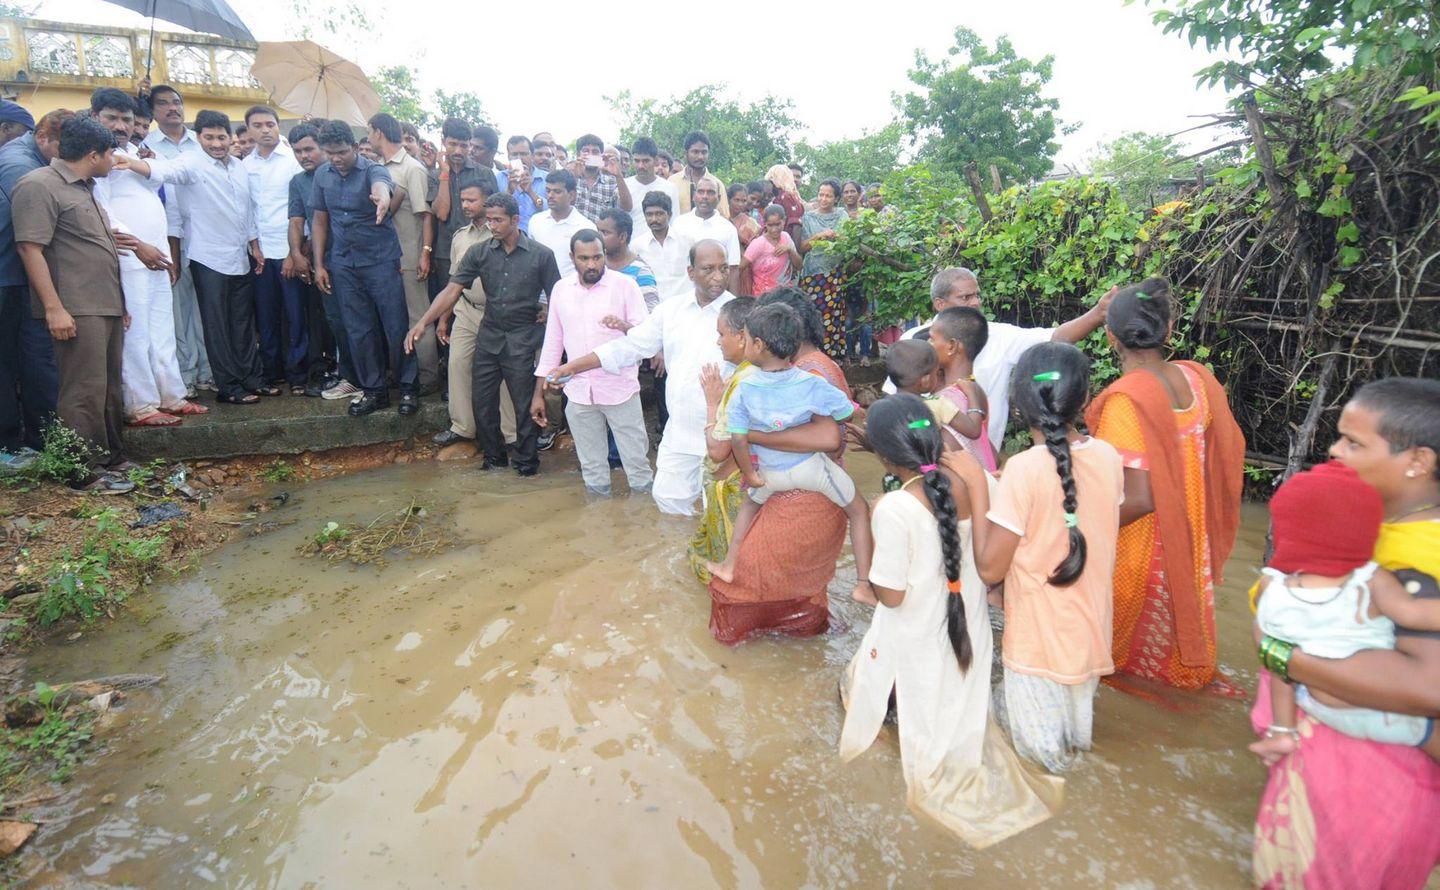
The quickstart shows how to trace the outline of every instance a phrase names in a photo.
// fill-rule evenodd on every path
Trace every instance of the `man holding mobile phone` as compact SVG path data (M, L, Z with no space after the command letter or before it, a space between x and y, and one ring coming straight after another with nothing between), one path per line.
M537 211L544 210L547 206L543 195L548 173L534 166L530 140L522 135L513 135L507 142L507 154L509 168L496 174L500 190L508 193L515 199L519 212L520 230L528 234L530 221Z
M577 180L577 192L575 207L585 217L595 221L605 211L617 207L627 212L632 211L632 199L621 170L618 153L612 148L607 152L601 139L593 134L585 134L577 140L577 160L571 169Z

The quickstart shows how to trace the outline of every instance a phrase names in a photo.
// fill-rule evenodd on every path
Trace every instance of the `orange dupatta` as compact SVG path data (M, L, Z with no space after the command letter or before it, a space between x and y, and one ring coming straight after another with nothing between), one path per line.
M1194 668L1208 665L1200 593L1195 587L1193 532L1186 512L1184 466L1179 449L1171 398L1157 375L1139 369L1126 374L1106 388L1086 410L1086 423L1097 429L1106 399L1121 392L1134 403L1145 441L1157 533L1164 542L1163 555L1165 577L1170 589L1181 664ZM1225 390L1209 370L1195 362L1174 362L1192 369L1203 385L1211 414L1205 432L1205 500L1212 570L1218 586L1223 566L1231 551L1238 531L1245 445L1244 437L1230 410Z

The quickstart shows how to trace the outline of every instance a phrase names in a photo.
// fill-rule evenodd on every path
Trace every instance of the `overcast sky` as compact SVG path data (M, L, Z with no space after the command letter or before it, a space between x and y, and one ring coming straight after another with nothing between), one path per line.
M1049 94L1060 101L1060 118L1081 127L1063 138L1059 161L1082 166L1096 144L1130 130L1174 132L1199 123L1188 116L1223 110L1224 94L1196 86L1193 73L1210 61L1204 52L1152 25L1148 8L1115 0L1007 0L981 3L901 0L853 5L865 11L850 17L841 12L850 3L820 4L814 1L736 0L726 3L619 4L590 2L514 3L422 3L358 0L379 21L378 40L317 39L368 69L402 62L417 69L423 89L473 90L505 134L549 130L567 142L590 130L609 140L618 127L602 97L628 89L638 96L670 96L707 82L720 82L744 101L770 93L793 99L801 136L812 141L842 138L884 125L893 117L892 93L908 86L906 75L917 47L938 58L951 45L954 26L964 24L988 41L1007 34L1023 57L1056 56ZM259 40L290 39L298 30L286 0L230 0ZM37 15L66 21L145 26L145 18L97 0L44 0ZM556 23L572 16L575 39L567 46ZM1220 139L1205 132L1184 139L1200 148ZM525 23L519 38L514 28L513 8ZM628 13L644 9L648 22ZM660 9L671 21L656 21Z

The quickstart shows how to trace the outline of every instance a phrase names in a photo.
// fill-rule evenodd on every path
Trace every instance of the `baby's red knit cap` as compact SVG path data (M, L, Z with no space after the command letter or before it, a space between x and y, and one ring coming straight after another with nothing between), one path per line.
M1270 504L1275 549L1269 565L1284 573L1302 572L1331 577L1344 576L1372 559L1383 516L1382 501L1376 490L1362 481L1352 469L1336 461L1331 461L1295 475L1279 487Z

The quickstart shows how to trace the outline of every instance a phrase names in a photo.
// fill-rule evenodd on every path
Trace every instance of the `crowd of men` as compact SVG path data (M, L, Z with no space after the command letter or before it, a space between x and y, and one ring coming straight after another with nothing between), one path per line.
M8 461L42 446L53 417L89 443L89 471L71 484L98 492L128 491L122 426L171 426L210 410L196 398L205 389L221 404L245 406L285 394L347 400L356 418L390 407L393 390L402 416L417 412L420 397L438 392L447 398L451 422L436 443L478 442L487 469L512 463L516 472L531 476L561 424L560 402L578 441L586 440L587 484L601 492L599 447L629 472L632 489L650 484L634 458L645 433L636 385L580 380L553 386L547 415L543 373L569 355L582 355L644 321L671 298L737 292L740 250L724 184L709 169L709 139L697 130L684 138L679 161L647 137L619 147L588 133L576 139L574 159L550 132L509 137L501 160L499 132L446 119L435 147L412 124L382 113L371 118L362 139L343 121L305 120L283 132L275 109L255 105L237 122L214 110L199 110L188 124L184 98L175 87L160 85L137 97L109 87L95 90L88 110L51 112L37 121L13 102L0 107L0 443ZM666 349L649 356L663 406Z

